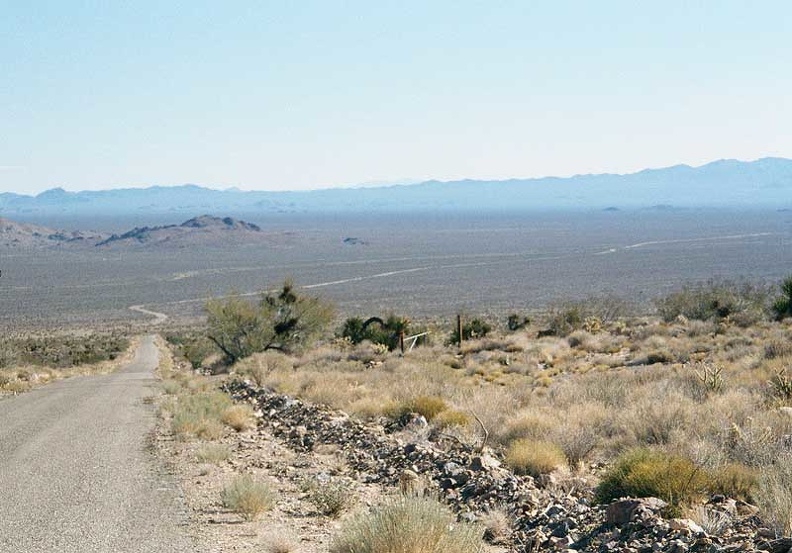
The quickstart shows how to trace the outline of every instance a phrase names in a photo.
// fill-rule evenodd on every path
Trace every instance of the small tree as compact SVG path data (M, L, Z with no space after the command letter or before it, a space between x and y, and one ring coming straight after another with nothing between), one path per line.
M297 294L291 280L286 280L278 294L263 294L258 304L252 303L237 294L225 299L212 299L204 305L208 316L208 337L223 353L231 364L254 353L273 349L288 352L299 346L304 344L325 328L332 318L333 309L331 305L318 298Z
M410 322L407 318L401 317L392 314L384 321L378 317L372 317L364 321L357 317L348 318L345 322L341 332L341 336L347 338L353 343L357 344L367 339L373 343L386 345L391 351L399 347L400 335L408 332Z
M773 303L772 307L776 320L780 321L787 317L792 316L792 274L783 280L780 286L782 295L777 298Z

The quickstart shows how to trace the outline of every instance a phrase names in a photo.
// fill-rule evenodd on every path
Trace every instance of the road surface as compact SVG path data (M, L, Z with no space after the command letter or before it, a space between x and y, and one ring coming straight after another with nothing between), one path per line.
M145 444L155 421L153 406L143 401L154 393L152 370L156 366L158 353L151 335L142 340L134 359L117 372L109 375L71 378L51 384L13 398L0 400L0 552L33 552L131 552L192 552L196 550L184 530L186 518L177 487Z

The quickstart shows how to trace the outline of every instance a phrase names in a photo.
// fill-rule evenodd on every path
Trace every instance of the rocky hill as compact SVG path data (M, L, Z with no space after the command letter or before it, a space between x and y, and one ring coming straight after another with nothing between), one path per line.
M222 218L209 215L204 215L187 220L180 224L136 227L124 233L108 235L97 232L77 230L73 231L57 230L37 225L0 219L0 247L29 249L44 248L70 248L75 247L120 248L216 246L271 242L274 238L270 233L266 233L257 225L229 217Z
M229 217L221 218L209 215L203 215L188 220L178 225L169 225L150 227L137 227L122 234L114 234L96 244L97 247L161 246L171 246L182 247L190 245L201 246L206 246L255 242L264 240L269 236L256 225Z
M22 223L0 218L0 247L11 248L30 248L76 246L94 245L107 237L101 233L90 231L73 231L57 230L37 225Z

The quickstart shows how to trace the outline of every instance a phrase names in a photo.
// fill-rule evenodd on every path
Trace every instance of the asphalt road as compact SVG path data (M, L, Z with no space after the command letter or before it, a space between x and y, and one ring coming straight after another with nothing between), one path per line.
M154 408L143 400L153 394L153 373L158 354L152 336L143 339L133 361L117 372L109 375L72 378L51 384L13 398L0 400L0 552L86 552L191 552L196 550L183 529L186 519L177 486L145 445L154 422Z

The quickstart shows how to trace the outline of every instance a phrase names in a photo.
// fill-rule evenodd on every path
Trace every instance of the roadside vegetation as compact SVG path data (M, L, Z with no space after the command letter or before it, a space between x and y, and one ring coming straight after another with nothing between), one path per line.
M426 419L428 435L439 434L482 448L486 446L517 474L588 483L593 501L606 503L624 496L659 497L669 503L668 513L716 525L702 504L716 494L753 505L778 535L792 534L792 505L789 501L792 423L792 319L787 308L792 294L792 278L773 288L720 282L685 287L657 300L657 316L632 316L629 305L610 297L553 305L545 314L511 314L502 321L475 317L462 321L462 342L455 324L424 323L420 328L429 335L414 349L402 354L398 340L419 333L404 315L350 317L334 333L329 323L329 308L314 297L306 304L314 307L286 316L295 339L276 338L276 326L290 306L302 305L303 297L289 282L280 294L292 295L280 308L251 304L243 308L241 298L210 303L207 331L168 337L191 371L174 373L164 385L171 399L165 402L175 436L212 441L224 433L249 431L256 425L253 411L222 398L212 377L197 377L196 372L224 373L311 403L327 405L359 419L389 425L416 414ZM388 517L405 517L429 506L392 502L364 514L348 500L354 493L343 487L304 488L324 516L351 513L332 545L334 551L412 551L407 540L385 537L378 525L389 527ZM252 333L251 320L270 338L232 356L223 351ZM441 514L422 514L417 522L403 522L414 533ZM223 462L224 453L203 449L206 462ZM212 349L205 340L217 344L220 320L226 345ZM473 551L478 547L466 537L457 547ZM383 549L381 543L400 541L405 549Z
M20 333L0 337L0 394L25 392L36 386L63 378L79 375L107 373L115 369L129 352L134 351L134 345L128 336L119 332L105 333L90 333L76 334L53 334L41 333L33 335Z

